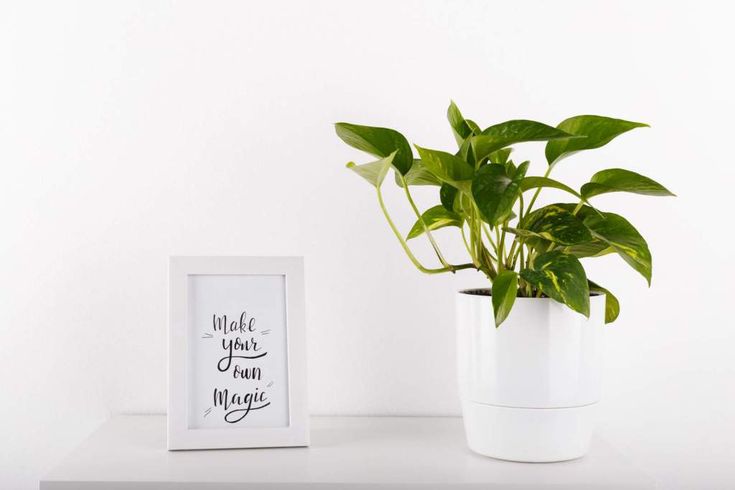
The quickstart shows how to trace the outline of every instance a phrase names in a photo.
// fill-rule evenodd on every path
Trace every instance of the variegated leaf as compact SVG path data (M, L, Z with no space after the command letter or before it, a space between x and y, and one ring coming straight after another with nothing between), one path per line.
M595 257L603 256L615 252L615 250L606 242L593 237L592 241L571 245L564 248L564 252L571 254L578 258Z
M621 216L613 213L596 211L585 205L578 210L577 215L591 231L594 238L605 243L617 253L627 263L644 277L650 286L652 273L652 259L650 251L645 240L631 223ZM573 209L577 205L571 204L558 205L568 210Z
M534 211L524 218L523 222L520 228L532 232L540 237L555 243L563 245L573 245L588 242L593 239L591 232L585 225L582 220L573 215L570 211L559 205L552 204Z
M509 270L504 270L497 275L492 284L492 301L496 327L499 327L509 314L512 308L518 293L518 275L515 271Z
M618 299L608 290L592 281L588 281L589 287L591 293L606 294L605 311L605 322L606 324L614 322L617 318L620 311L620 307Z
M519 273L523 279L540 290L549 297L568 306L572 309L588 317L590 313L589 287L584 269L576 257L559 251L551 251L540 255L535 258L531 269L524 269Z
M650 286L652 274L652 257L646 241L630 223L623 217L613 213L604 213L604 219L594 212L584 219L586 224L592 231L594 236L607 243L632 267L642 275Z

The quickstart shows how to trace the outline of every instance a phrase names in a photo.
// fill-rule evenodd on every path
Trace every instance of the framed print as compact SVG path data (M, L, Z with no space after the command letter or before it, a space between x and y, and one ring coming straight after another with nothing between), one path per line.
M169 365L168 450L192 449L308 446L309 435L306 399L306 379L303 258L298 257L171 257L169 264Z

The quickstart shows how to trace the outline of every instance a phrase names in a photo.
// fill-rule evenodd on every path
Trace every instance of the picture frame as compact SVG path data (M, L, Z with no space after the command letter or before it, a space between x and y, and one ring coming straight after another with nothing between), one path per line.
M304 293L304 266L302 257L207 257L173 256L169 258L169 347L167 440L169 450L305 446L309 445L309 425L307 405Z

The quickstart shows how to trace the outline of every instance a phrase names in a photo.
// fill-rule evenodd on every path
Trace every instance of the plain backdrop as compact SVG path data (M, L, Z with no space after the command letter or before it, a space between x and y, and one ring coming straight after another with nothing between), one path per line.
M647 238L654 257L653 287L613 255L587 264L591 277L616 292L623 306L618 322L606 328L606 368L600 434L669 487L728 488L735 480L727 452L734 450L735 422L732 217L733 161L733 17L725 2L371 1L284 2L1 2L0 12L0 488L36 488L38 477L111 414L164 412L166 400L167 261L169 255L303 255L306 259L309 401L312 414L458 415L455 375L453 291L486 283L478 275L424 276L412 268L380 214L373 190L343 165L371 160L338 140L331 124L340 121L395 127L418 145L452 151L455 145L444 114L450 99L483 126L518 117L554 124L575 114L603 114L652 124L625 135L607 147L570 158L556 168L554 177L579 186L600 168L625 167L653 177L678 194L676 199L613 194L596 199L599 207L626 215ZM410 210L390 181L387 202L404 231L412 225ZM544 172L541 143L517 146L517 159L532 158L532 174ZM447 255L460 261L464 249L454 233L438 233ZM416 191L422 208L436 204L435 189ZM432 258L424 242L415 241L416 252L428 263ZM567 198L551 191L545 200Z

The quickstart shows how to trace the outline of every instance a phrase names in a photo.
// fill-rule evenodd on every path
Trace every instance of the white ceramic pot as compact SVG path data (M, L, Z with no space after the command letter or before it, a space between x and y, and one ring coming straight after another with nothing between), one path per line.
M579 458L587 452L595 423L595 409L600 397L600 380L602 364L602 330L604 323L604 295L590 297L590 319L549 298L517 298L510 314L499 328L495 328L490 296L477 294L478 290L459 291L457 296L458 362L459 383L465 429L469 448L478 453L500 459L527 462L551 462Z

